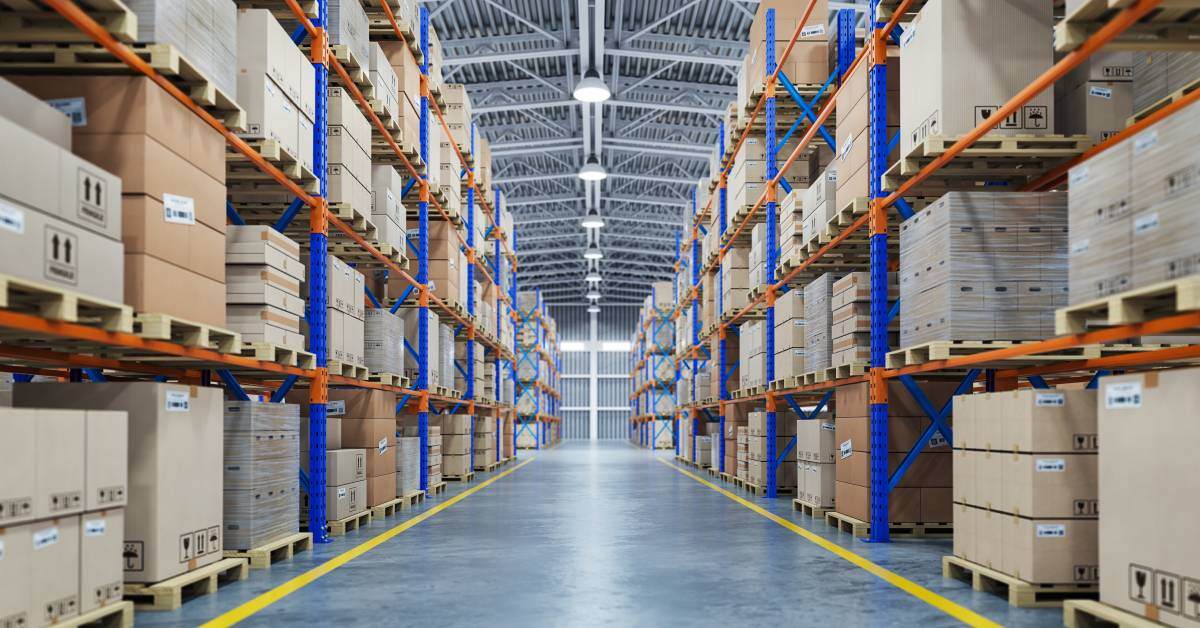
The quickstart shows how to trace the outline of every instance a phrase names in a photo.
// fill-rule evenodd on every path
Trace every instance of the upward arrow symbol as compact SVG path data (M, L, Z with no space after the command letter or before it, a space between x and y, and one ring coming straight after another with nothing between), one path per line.
M64 259L65 263L70 264L73 262L71 260L72 242L70 239L64 239L63 248L64 246Z
M94 203L97 205L102 205L102 187L100 181L96 181L94 191L95 189L95 198Z
M91 182L90 177L85 176L84 186L85 202L91 202Z
M58 260L59 256L59 238L57 234L52 237L52 259Z

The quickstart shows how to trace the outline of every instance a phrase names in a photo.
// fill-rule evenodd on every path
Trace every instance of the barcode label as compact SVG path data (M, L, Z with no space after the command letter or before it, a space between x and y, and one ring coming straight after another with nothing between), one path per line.
M823 35L825 34L825 28L823 24L816 24L816 25L805 27L801 32L801 37L809 37Z
M1090 178L1090 169L1084 165L1071 170L1069 176L1069 182L1071 186L1076 186L1085 182Z
M44 101L49 105L66 115L70 120L72 127L81 127L87 125L86 103L84 98L80 97L72 98L51 99Z
M1105 99L1111 99L1113 95L1112 89L1096 86L1089 87L1089 95Z
M1105 386L1105 405L1106 409L1119 409L1140 408L1142 405L1142 386L1140 382L1128 382L1126 383L1119 383L1109 384Z
M909 24L907 28L900 37L900 45L902 48L907 46L915 36L917 29L914 24Z
M55 526L33 532L33 549L38 550L56 544L59 540L59 529Z
M337 495L338 499L345 498L347 494L347 489L343 487L339 487L337 490Z
M383 455L387 452L388 448L388 441L387 436L379 440L377 445L378 453L379 455Z
M0 200L0 228L19 234L24 234L25 230L25 215L24 211L12 205Z
M1066 468L1066 460L1059 458L1053 458L1051 459L1037 459L1035 462L1035 468L1037 472L1065 472Z
M835 431L835 425L832 423L822 423L820 426L821 429L832 431Z
M327 402L326 406L327 410L327 416L341 416L345 414L345 400L332 400Z
M1134 151L1135 156L1139 155L1155 147L1158 143L1158 136L1156 130L1152 129L1142 133L1135 138Z
M840 458L845 459L851 456L853 452L852 444L852 440L847 440L840 444Z
M166 411L171 412L187 412L190 408L190 401L188 393L185 391L168 390L166 393L165 406Z
M1086 239L1072 243L1070 246L1070 256L1076 256L1086 252L1090 246L1090 240Z
M1151 212L1135 218L1133 231L1136 236L1155 229L1159 226L1159 218L1157 212Z
M191 225L196 224L195 209L194 200L191 198L165 193L163 195L164 217L165 221L171 223Z
M1036 528L1036 535L1040 538L1061 538L1066 536L1066 529L1064 524L1038 524Z
M849 134L846 140L840 148L839 155L839 159L844 161L853 146L854 140L853 134Z
M1065 395L1058 393L1038 393L1035 398L1035 405L1041 407L1060 407L1065 406Z
M97 520L89 520L84 522L84 536L103 536L106 532L107 524L106 520L99 519Z

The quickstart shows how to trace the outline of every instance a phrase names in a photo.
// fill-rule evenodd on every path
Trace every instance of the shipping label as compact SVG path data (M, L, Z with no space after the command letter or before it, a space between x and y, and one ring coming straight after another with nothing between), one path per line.
M1035 397L1035 406L1042 407L1061 407L1065 406L1065 395L1060 393L1037 393Z
M1139 216L1134 219L1134 226L1133 231L1134 235L1141 235L1147 232L1157 229L1160 223L1158 213L1156 212L1149 212Z
M4 229L19 234L24 234L25 230L25 215L24 211L17 207L0 199L0 229Z
M169 223L192 225L196 225L196 216L194 199L187 197L164 193L163 196L164 216L164 220Z
M1088 91L1089 95L1095 97L1106 99L1111 99L1113 95L1112 89L1098 86L1091 86Z
M819 23L811 26L806 26L801 32L800 37L804 38L825 35L825 29L824 24Z
M346 412L345 400L329 400L326 405L326 412L327 416L344 416Z
M33 549L39 550L56 544L59 540L59 530L57 526L52 526L34 532L32 537L33 541Z
M66 115L70 120L72 127L79 127L87 126L86 100L81 97L68 98L50 99L44 102Z
M1066 526L1063 524L1037 524L1036 529L1036 536L1039 538L1066 538Z
M1135 137L1133 155L1138 156L1154 148L1158 143L1158 134L1156 129L1150 129Z
M1040 458L1035 461L1035 468L1037 472L1065 472L1066 468L1066 460L1061 458Z
M103 519L97 519L95 520L87 520L83 522L84 532L84 536L101 536L106 533L107 521Z
M853 453L852 440L847 440L840 444L840 455L841 459L845 459L850 457Z
M188 412L190 409L190 399L187 391L171 390L167 390L165 397L165 410L168 412Z
M1106 409L1123 409L1140 408L1142 404L1142 384L1138 382L1109 383L1105 387L1105 393L1104 400Z

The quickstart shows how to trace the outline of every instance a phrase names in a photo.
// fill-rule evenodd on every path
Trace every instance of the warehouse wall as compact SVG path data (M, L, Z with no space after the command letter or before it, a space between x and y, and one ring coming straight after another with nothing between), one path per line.
M630 391L628 353L630 340L634 333L637 311L635 307L621 306L603 306L600 315L590 315L584 306L551 306L551 314L559 325L560 343L563 350L563 434L565 439L622 439L626 437L626 424L629 417L628 397Z

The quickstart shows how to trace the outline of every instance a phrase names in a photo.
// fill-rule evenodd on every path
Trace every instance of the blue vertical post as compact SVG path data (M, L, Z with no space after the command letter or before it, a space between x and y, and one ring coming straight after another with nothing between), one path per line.
M318 208L311 208L314 215L310 223L309 289L308 300L309 349L315 356L318 375L311 383L309 413L308 523L314 542L327 544L330 540L326 529L327 511L325 500L326 492L326 454L327 438L326 429L328 382L327 359L327 287L326 280L328 247L327 234L328 224L324 212L327 205L320 203ZM315 174L320 182L320 198L327 198L327 158L326 135L328 104L327 91L328 69L324 62L314 62L315 82L314 161ZM328 0L317 0L318 16L314 26L323 30L328 22ZM316 51L317 59L325 58L321 51ZM324 46L328 43L323 39L318 44Z
M871 380L870 430L871 444L870 469L870 542L890 542L889 528L890 510L888 444L889 438L889 416L887 400L887 381L878 376L886 366L888 314L888 267L887 251L888 241L886 212L872 208L870 247L871 328L871 365L873 373ZM885 195L881 189L880 178L888 167L886 39L881 35L882 24L877 21L878 0L871 2L871 50L868 54L871 64L869 68L869 194L875 204Z
M504 279L501 272L502 264L502 252L501 241L502 233L497 233L494 243L494 258L493 275L496 292L495 318L496 322L496 338L500 338L504 322L501 315L503 301L498 297L504 293ZM503 399L502 388L502 367L503 361L501 352L497 350L494 362L494 392L498 404ZM498 410L496 420L496 462L502 459L503 444L500 439L503 434L503 418ZM493 217L495 224L495 230L500 229L501 192L497 189L494 194Z
M843 9L838 11L837 22L837 57L838 61L837 74L840 81L855 59L856 37L856 27L857 15L855 11Z
M518 277L515 267L509 278L510 303L516 314L523 318L523 314L517 304ZM517 433L519 429L524 427L524 420L519 411L514 410L514 428L512 432L512 449L514 458L518 455L517 442ZM510 373L511 381L513 385L514 409L519 402L517 379L517 365L515 361L511 364ZM514 232L512 239L514 257L519 247L519 243ZM517 336L515 328L513 336L515 358Z
M429 276L428 261L429 239L429 170L439 166L429 163L430 120L429 95L429 11L423 6L419 9L421 60L421 92L419 132L421 161L425 166L425 172L421 173L418 210L419 243L417 280L420 292L418 322L418 372L417 391L423 400L418 409L418 427L421 465L420 476L420 490L424 492L429 490L428 460L429 422L428 392L429 388L429 319Z
M674 408L675 418L673 422L673 435L675 455L680 456L680 424L683 418L678 408L678 389L677 385L680 378L679 361L672 358L674 366L676 403ZM677 230L675 236L675 261L676 275L672 282L672 287L675 305L680 302L678 273L684 271L681 259L681 248L682 230ZM679 333L678 326L671 321L675 334ZM674 346L671 351L674 355Z
M475 432L474 426L475 418L475 369L474 350L476 332L475 321L475 288L474 284L475 268L475 188L474 182L475 168L473 163L468 165L469 169L467 177L468 186L467 197L467 236L466 240L468 251L467 278L467 301L466 306L470 321L466 343L466 382L464 398L467 402L468 411L470 415L470 442L469 469L474 470ZM475 155L475 126L472 121L469 129L470 137L469 142L471 156Z
M718 379L719 393L719 422L721 435L720 442L720 459L719 470L725 473L725 443L726 421L725 404L729 399L725 376L727 365L727 327L720 323L723 307L723 274L720 267L723 257L719 253L717 271L718 281L716 309L714 316L718 323L717 330L719 343L718 368L715 373ZM722 249L723 236L726 230L727 210L727 181L725 173L725 159L726 131L723 121L719 127L719 145L721 171L718 184L719 204L718 231L717 246Z
M692 460L696 462L696 440L699 430L699 410L695 409L696 395L696 383L697 366L695 358L698 350L700 325L700 304L702 296L700 292L700 251L699 230L695 225L697 218L697 189L693 188L692 197L692 239L690 284L695 294L691 305L692 309L691 324L692 374L691 400L693 405L692 414ZM710 442L710 467L711 463L712 448Z
M767 287L765 346L764 366L766 385L774 379L774 356L775 348L774 327L775 321L774 292L770 285L774 282L776 237L778 222L774 180L778 172L776 152L776 102L772 78L775 72L777 63L775 45L776 9L768 9L766 16L766 101L765 105L766 157L766 189L767 199L766 231L767 235L764 283ZM768 393L766 399L766 498L777 498L776 448L777 418L773 393Z

